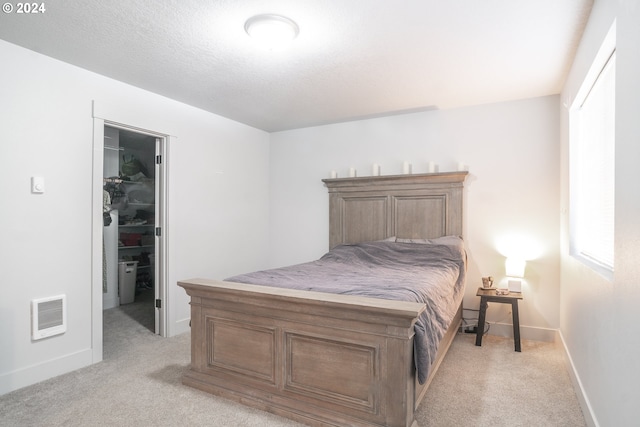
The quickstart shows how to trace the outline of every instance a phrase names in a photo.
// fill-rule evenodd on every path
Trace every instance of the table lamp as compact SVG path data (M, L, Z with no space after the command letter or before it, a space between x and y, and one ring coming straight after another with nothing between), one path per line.
M505 263L505 267L508 284L508 288L510 292L518 292L518 293L522 291L522 280L521 280L524 276L526 261L521 259L513 258L507 258Z

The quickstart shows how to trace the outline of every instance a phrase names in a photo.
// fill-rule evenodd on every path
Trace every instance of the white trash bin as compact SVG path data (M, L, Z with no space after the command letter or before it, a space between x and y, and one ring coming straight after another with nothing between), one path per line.
M133 303L135 298L135 294L137 274L137 267L138 261L119 261L119 273L118 277L119 289L119 296L120 304L124 304Z

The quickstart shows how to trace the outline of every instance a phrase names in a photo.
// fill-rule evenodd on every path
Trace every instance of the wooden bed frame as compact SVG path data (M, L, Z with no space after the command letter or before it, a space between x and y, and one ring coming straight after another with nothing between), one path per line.
M460 325L462 306L440 344L437 358L425 383L419 385L413 360L414 323L425 308L424 304L294 290L202 279L179 281L191 298L191 366L182 379L184 384L313 426L418 426L413 416ZM434 238L446 235L462 235L463 187L466 172L335 179L324 180L330 195L330 248L338 244L378 240L391 236L402 238Z

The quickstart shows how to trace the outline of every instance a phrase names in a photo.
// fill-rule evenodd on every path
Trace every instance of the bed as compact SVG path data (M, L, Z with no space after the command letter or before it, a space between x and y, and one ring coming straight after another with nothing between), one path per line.
M191 366L182 378L184 384L314 426L415 426L414 413L460 325L465 267L459 265L458 289L451 298L454 302L433 349L421 352L419 343L422 318L433 316L425 303L414 300L388 299L364 291L353 293L329 293L316 286L284 288L283 277L298 269L304 276L307 272L297 266L266 272L272 280L269 285L245 283L255 280L253 274L233 277L231 281L192 279L178 282L191 298ZM325 262L324 257L353 256L352 250L377 253L396 250L420 252L462 235L463 183L467 172L333 179L323 180L329 192L329 253L310 265Z

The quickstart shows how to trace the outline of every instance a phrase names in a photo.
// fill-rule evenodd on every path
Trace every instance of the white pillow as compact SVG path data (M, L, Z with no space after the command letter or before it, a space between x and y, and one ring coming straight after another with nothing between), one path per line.
M459 246L462 242L462 238L458 236L443 236L438 238L430 239L409 239L397 238L395 242L404 243L427 244L434 244L454 246Z
M396 236L391 236L381 240L377 240L376 242L396 242Z

